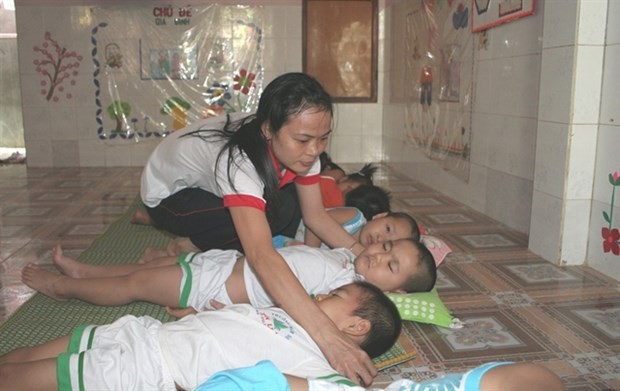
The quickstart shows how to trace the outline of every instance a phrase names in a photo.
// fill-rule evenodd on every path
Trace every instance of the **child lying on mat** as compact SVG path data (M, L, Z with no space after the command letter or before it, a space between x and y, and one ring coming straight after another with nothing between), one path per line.
M181 308L191 307L198 311L213 308L209 301L214 300L225 305L247 303L259 308L275 305L242 255L235 250L211 250L201 253L183 254L179 257L163 257L146 263L99 266L83 263L64 255L59 244L54 250L53 262L62 275L47 271L31 263L22 270L22 281L30 287L44 294L57 299L77 298L97 305L121 305L136 301L146 301L165 306ZM371 244L357 257L348 249L328 250L299 245L278 250L308 293L314 295L327 292L339 286L358 280L364 280L388 292L415 292L432 290L436 279L436 266L433 256L425 246L417 240L400 239L395 241Z
M158 390L193 389L218 371L252 365L261 360L271 360L280 371L304 378L308 377L326 379L351 384L349 380L337 374L308 334L287 314L279 308L256 309L246 304L233 306L217 311L207 311L165 324L147 316L137 318L128 314L110 325L79 327L71 334L35 347L17 349L0 358L0 390L77 390L81 389L112 390ZM395 305L377 288L367 283L357 282L332 291L329 295L318 295L315 302L337 327L372 357L382 354L394 344L400 332L401 322Z
M491 362L479 366L465 373L453 374L448 374L439 378L418 383L408 379L397 380L389 384L383 391L565 391L566 389L559 377L543 366L530 363ZM295 376L283 375L270 361L262 361L253 366L223 371L212 376L209 380L198 387L195 391L244 391L248 389L264 389L272 391L382 391L377 388L364 388L352 385L336 384L320 379L303 379Z
M418 225L415 219L405 212L386 212L376 214L371 220L367 220L357 208L342 207L328 210L328 214L342 226L358 243L365 247L371 244L404 238L412 238L417 240L421 237ZM188 238L177 238L170 241L166 249L156 249L150 248L146 250L143 259L147 261L158 257L178 255L183 252L195 252L199 251ZM314 247L321 247L321 240L309 230L301 222L294 239L279 235L273 238L274 247L279 248L294 244L302 243ZM324 244L322 248L328 248Z
M371 244L381 242L403 238L411 238L415 240L420 240L420 231L416 220L410 215L404 212L384 212L375 214L370 220L366 219L359 209L348 207L328 209L328 214L341 225L356 240L365 247ZM283 247L291 243L303 242L307 246L328 248L320 239L309 230L307 230L302 221L293 240L280 235L273 238L275 248Z

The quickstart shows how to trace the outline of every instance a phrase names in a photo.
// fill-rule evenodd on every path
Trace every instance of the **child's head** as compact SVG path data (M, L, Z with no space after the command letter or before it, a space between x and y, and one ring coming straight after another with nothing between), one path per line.
M417 241L420 237L420 232L416 220L408 214L404 212L384 212L376 215L365 224L360 230L358 241L365 247L372 244L393 240L405 238L411 238Z
M346 176L345 171L340 166L333 162L327 152L323 151L319 156L320 161L321 165L321 175L333 177L334 179L338 180L341 178Z
M399 336L402 324L400 316L395 305L378 287L366 282L356 282L344 285L326 295L317 295L317 304L336 325L342 331L359 344L362 349L366 351L371 358L379 356L391 348Z
M358 208L369 221L372 217L378 214L390 211L390 195L388 191L376 185L361 185L345 194L345 206L354 207Z
M372 178L374 174L378 169L378 167L374 166L370 163L366 164L357 172L346 175L337 180L338 187L345 196L351 191L363 185L367 185L368 186L373 185Z
M366 281L377 286L382 290L388 292L406 293L431 291L436 281L436 264L432 255L425 245L418 240L407 238L387 242L371 244L355 259L355 272L363 277Z

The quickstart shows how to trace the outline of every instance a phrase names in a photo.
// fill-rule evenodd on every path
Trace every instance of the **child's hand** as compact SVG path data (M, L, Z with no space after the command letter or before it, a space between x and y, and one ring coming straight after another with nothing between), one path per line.
M225 306L226 305L216 300L212 299L209 302L211 306L212 306L214 310L218 310L224 308Z
M174 308L167 306L166 305L166 310L169 315L177 318L181 318L188 315L196 314L197 312L194 308L190 307L184 308L183 309L179 308Z

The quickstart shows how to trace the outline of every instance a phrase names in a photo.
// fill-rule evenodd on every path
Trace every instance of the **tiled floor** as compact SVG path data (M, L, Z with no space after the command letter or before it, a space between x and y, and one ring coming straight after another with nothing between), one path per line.
M460 371L490 360L534 361L548 366L561 376L570 390L620 390L620 284L586 267L557 267L527 251L527 238L435 191L384 167L378 173L376 183L389 189L392 193L394 209L410 211L431 234L444 239L454 250L439 268L438 288L443 301L466 325L461 329L446 329L424 324L406 322L405 331L416 344L419 353L416 359L381 373L375 383L380 385L403 376L423 381L444 372ZM0 323L33 293L19 282L19 270L29 261L50 262L50 249L58 242L62 242L68 254L76 256L104 231L108 224L116 219L138 194L140 168L26 169L24 165L0 166Z

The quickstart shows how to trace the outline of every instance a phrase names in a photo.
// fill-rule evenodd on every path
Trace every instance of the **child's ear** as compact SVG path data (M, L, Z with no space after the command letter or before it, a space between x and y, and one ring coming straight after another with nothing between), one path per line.
M388 212L383 212L381 213L375 214L372 218L372 220L376 220L375 219L384 217L388 215Z
M371 323L367 320L358 316L352 316L350 320L344 330L341 330L346 334L358 337L362 337L366 335L370 332L371 327Z

